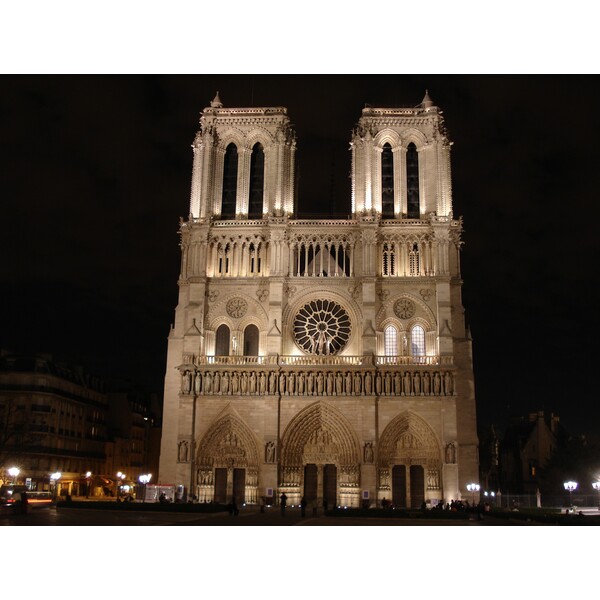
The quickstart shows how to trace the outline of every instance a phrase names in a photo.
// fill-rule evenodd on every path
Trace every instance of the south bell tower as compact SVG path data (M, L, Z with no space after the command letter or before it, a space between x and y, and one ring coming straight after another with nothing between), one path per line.
M181 223L182 261L175 321L169 337L159 481L183 486L201 501L258 503L263 496L274 501L284 491L292 504L304 496L308 501L349 506L378 503L384 498L399 506L418 506L462 497L468 482L478 480L476 423L471 344L464 322L459 261L461 222L453 217L449 143L440 111L427 95L416 108L365 108L351 136L352 191L350 219L294 220L296 138L285 108L225 108L217 95L200 117L200 131L195 138L190 217Z

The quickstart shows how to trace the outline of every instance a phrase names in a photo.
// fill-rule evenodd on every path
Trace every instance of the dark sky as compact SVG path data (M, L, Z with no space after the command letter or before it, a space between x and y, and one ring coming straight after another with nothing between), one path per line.
M166 360L166 340L176 304L179 267L178 223L189 211L192 154L190 146L198 127L199 114L218 90L225 106L286 106L298 134L300 214L347 215L349 211L350 134L364 106L413 106L420 102L426 89L444 112L452 146L454 215L464 217L463 254L464 302L473 337L479 424L503 424L510 415L535 410L555 411L570 431L594 434L599 426L595 337L598 332L597 261L600 255L595 220L600 152L596 138L600 130L598 78L589 76L207 76L5 76L0 79L1 281L0 347L19 351L48 352L76 362L102 377L128 377L161 393Z

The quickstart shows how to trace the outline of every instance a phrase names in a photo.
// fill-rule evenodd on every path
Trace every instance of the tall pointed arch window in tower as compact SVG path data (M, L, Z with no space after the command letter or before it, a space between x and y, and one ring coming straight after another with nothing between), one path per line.
M425 331L421 325L414 325L411 330L411 353L415 362L419 363L424 362L425 352Z
M236 212L237 184L238 162L238 152L235 143L230 143L226 149L224 160L223 177L221 216L222 219L234 219Z
M385 327L384 332L384 352L385 356L395 356L399 353L397 351L397 347L398 333L396 327L390 324Z
M253 148L251 157L250 172L249 207L248 219L262 219L263 215L264 179L264 171L265 163L263 146L259 143L256 143Z
M394 182L393 155L391 145L387 142L383 147L381 157L381 186L382 208L382 218L394 218Z
M406 159L407 187L407 218L420 218L419 191L419 172L418 153L415 143L410 143L407 148Z
M216 332L216 339L215 356L228 356L230 348L230 330L228 326L222 323L218 328Z

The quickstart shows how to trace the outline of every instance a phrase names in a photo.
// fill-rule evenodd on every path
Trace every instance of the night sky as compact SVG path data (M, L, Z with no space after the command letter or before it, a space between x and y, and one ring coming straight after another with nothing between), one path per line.
M598 291L595 279L599 249L596 229L597 175L600 165L598 79L584 76L286 76L212 75L202 76L7 76L0 79L1 281L0 347L18 352L49 352L104 378L126 378L162 394L167 337L177 301L179 265L178 223L188 214L193 142L200 113L219 90L223 106L286 106L297 131L299 164L299 215L346 216L350 211L350 136L364 106L415 106L427 88L435 104L443 110L452 146L454 215L464 218L462 265L466 316L472 332L479 423L503 426L510 415L542 410L556 412L569 432L596 435L599 423L597 380Z

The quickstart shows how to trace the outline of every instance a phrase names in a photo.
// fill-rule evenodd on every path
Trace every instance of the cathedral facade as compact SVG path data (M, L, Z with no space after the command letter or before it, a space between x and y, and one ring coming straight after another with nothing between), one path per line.
M441 113L427 95L416 108L365 108L351 135L351 216L347 219L306 220L295 218L296 137L285 107L225 108L217 95L200 116L200 127L193 144L194 156L189 217L180 226L182 258L175 321L169 333L159 482L180 485L201 502L256 503L286 494L290 505L306 501L343 506L378 505L384 498L399 507L416 507L462 497L469 482L478 480L476 418L471 342L464 320L460 271L461 221L453 217L449 142Z

